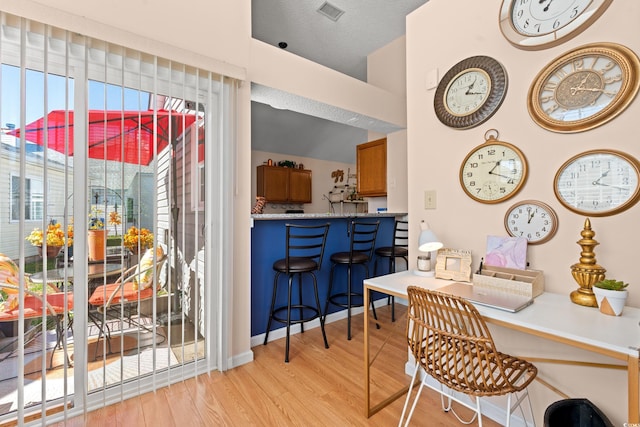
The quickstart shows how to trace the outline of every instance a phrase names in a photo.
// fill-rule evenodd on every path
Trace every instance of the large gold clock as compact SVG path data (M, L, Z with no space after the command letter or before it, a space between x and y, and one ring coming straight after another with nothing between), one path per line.
M460 168L460 184L467 195L478 202L490 204L502 202L514 196L522 187L526 181L528 172L526 159L523 153L515 146L509 143L497 140L498 132L493 129L485 133L486 142L472 149L465 158Z
M538 74L531 85L528 96L528 110L533 120L539 125L551 131L567 133L585 131L607 123L625 110L635 97L640 86L640 61L634 52L622 45L611 43L595 43L576 48L555 59Z
M524 49L541 49L556 45L573 37L589 26L593 22L605 11L613 0L503 0L499 18L501 31L507 40L515 46Z

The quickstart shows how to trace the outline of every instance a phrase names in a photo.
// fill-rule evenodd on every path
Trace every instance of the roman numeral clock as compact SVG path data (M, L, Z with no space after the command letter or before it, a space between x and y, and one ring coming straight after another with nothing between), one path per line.
M635 97L640 86L639 72L640 62L635 53L626 47L615 43L595 43L578 47L555 59L540 71L532 83L528 95L528 111L533 120L542 127L555 132L568 133L585 131L599 126L608 122L625 110Z

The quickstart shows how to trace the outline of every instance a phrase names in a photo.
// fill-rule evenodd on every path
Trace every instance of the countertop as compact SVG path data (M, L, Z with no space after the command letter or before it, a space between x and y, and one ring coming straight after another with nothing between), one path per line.
M346 213L342 214L332 213L318 213L296 214L252 214L251 217L255 220L276 220L299 219L311 219L334 218L351 218L384 217L400 217L408 214L404 212L383 212L379 213Z

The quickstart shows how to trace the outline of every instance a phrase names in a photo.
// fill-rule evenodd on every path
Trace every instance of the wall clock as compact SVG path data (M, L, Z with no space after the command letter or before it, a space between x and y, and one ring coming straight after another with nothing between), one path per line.
M524 237L528 239L528 244L540 244L549 240L555 235L558 225L558 218L554 210L548 205L542 202L534 200L526 200L517 203L510 207L505 214L504 223L508 234L514 237Z
M604 149L583 152L567 160L558 170L554 179L554 192L560 203L568 209L579 214L589 216L605 216L617 214L633 206L638 200L640 196L640 162L631 155L616 150Z
M640 86L640 60L631 50L621 45L610 43L596 43L582 46L572 50L555 59L538 74L531 85L528 96L528 109L531 116L537 124L551 131L567 133L583 131L597 127L611 120L623 111L629 105L636 95Z
M486 56L474 56L461 61L448 70L439 83L435 93L434 104L436 115L443 124L456 129L466 129L474 127L488 120L497 110L504 100L507 88L507 75L502 65L494 59Z
M498 132L493 128L484 133L486 142L476 147L469 152L462 163L459 176L461 185L466 194L476 201L489 204L498 203L513 197L522 187L527 178L528 168L525 156L518 148L509 143L497 140Z
M517 47L530 50L546 48L559 44L573 37L589 26L593 22L605 11L613 0L503 0L499 17L500 27L503 34L508 41Z

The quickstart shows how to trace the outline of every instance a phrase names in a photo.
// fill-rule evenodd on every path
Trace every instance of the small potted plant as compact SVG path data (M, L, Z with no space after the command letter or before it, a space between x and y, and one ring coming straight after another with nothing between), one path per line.
M621 315L624 306L628 296L627 283L613 279L605 279L594 284L592 288L595 295L600 311L605 314L617 316Z

